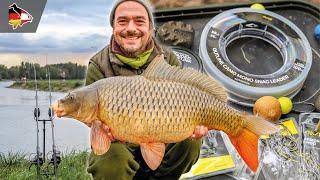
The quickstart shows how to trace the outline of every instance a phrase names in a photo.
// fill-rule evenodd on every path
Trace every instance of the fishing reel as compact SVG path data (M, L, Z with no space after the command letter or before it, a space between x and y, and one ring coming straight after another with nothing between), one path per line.
M40 112L40 108L35 108L34 111L34 118L39 118L41 114ZM50 109L49 107L48 112L48 114L49 118L53 118L54 116L54 112L51 107Z
M40 155L35 155L33 159L29 161L31 162L31 163L28 169L30 170L33 164L34 165L37 167L39 163L39 166L42 166L44 163L44 161L42 157L42 153L38 154Z
M38 157L38 155L35 155L33 159L30 160L31 163L28 169L30 170L33 164L39 171L40 175L44 175L48 176L51 175L55 175L56 171L58 167L61 162L61 153L62 152L58 151L53 152L51 151L47 153L46 156L43 156L43 153L40 153Z
M56 153L52 153L51 158L49 162L49 164L54 164L52 165L56 164L57 167L61 162L61 152L59 151L54 152ZM51 153L50 151L48 154Z
M35 119L40 117L40 108L35 108L34 111L34 117Z
M50 109L49 107L48 112L48 114L49 118L53 118L54 116L54 112L51 107Z

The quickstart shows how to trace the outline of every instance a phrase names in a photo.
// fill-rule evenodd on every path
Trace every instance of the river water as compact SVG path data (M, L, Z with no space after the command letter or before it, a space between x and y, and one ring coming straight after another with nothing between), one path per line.
M16 152L20 152L28 154L36 153L37 137L36 132L36 121L34 120L33 113L35 106L35 91L5 88L14 82L0 82L0 153ZM88 150L90 146L89 143L89 128L85 125L75 120L66 118L55 118L54 120L55 140L57 149L63 152L69 152L73 150ZM40 91L38 93L40 111L41 113L40 119L48 119L49 93ZM46 153L52 150L51 122L46 122ZM43 153L42 143L43 145L43 123L39 122L39 139L41 151ZM64 96L64 93L55 93L51 93L53 102L59 98Z

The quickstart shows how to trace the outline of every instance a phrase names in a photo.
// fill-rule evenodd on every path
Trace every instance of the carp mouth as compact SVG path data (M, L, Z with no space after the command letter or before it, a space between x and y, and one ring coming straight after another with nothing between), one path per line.
M52 108L54 112L57 116L58 117L60 118L65 115L65 112L63 108L59 108L59 101L55 102L52 106Z

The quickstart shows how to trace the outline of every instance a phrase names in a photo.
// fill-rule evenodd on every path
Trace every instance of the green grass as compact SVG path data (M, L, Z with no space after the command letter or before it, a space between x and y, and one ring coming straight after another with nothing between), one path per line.
M84 80L64 80L66 81L58 80L51 80L51 87L52 91L66 92L73 89L80 87L84 85ZM15 82L10 87L10 88L27 89L34 90L35 88L35 82L33 81L29 81L25 82L21 81L17 81ZM49 91L49 87L48 80L41 80L37 81L38 86L38 90L45 91Z
M6 155L0 153L0 180L24 180L35 179L37 178L36 169L34 165L29 169L30 163L27 159L27 155L20 153L10 153ZM86 171L88 152L76 152L74 151L62 156L62 160L58 168L58 179L65 180L65 179L70 180L76 179L79 180L90 180L91 178L89 174ZM41 179L47 179L44 175ZM55 179L51 175L49 179ZM42 166L42 171L44 168L46 164ZM53 166L48 166L51 167Z

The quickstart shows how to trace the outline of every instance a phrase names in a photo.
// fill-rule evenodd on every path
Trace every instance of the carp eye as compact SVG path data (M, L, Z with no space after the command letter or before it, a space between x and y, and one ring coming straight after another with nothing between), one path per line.
M73 95L69 93L66 97L66 100L74 100L74 95Z

